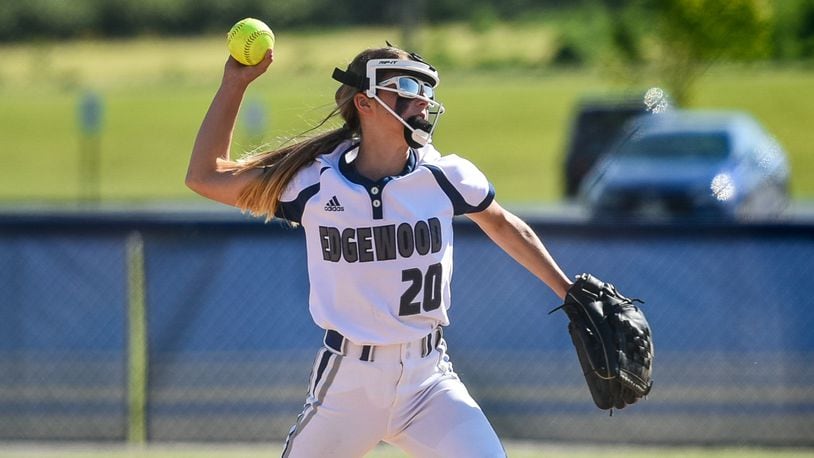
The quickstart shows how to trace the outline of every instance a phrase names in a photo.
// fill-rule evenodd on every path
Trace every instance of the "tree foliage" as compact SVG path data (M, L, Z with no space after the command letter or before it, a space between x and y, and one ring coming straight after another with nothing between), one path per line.
M657 50L649 63L655 68L658 78L677 102L682 105L689 99L694 82L711 65L720 61L747 61L766 58L772 54L772 32L775 25L771 4L764 0L644 0L627 5L629 9L635 9L637 13L634 17L653 26L640 34L645 36L636 36L637 27L631 27L631 21L620 21L611 39L620 56L631 68L631 72L640 72L643 66L640 47L643 39L649 39L657 44Z
M676 53L682 53L697 61L706 61L727 58L740 60L766 57L769 53L769 40L771 28L772 12L769 4L762 0L657 0L653 2L660 26L659 37L665 47Z
M325 26L398 23L402 14L411 8L419 10L426 20L441 22L470 19L472 11L490 11L500 20L519 18L529 12L547 8L578 7L591 0L432 0L386 0L375 2L367 0L0 0L0 41L16 41L47 38L70 38L92 36L131 36L148 33L166 35L191 35L224 30L243 17L251 16L265 19L275 27Z

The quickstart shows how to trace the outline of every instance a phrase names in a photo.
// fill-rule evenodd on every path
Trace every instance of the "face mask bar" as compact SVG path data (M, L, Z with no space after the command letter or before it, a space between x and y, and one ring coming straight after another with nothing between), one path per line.
M404 135L408 145L414 148L419 148L431 142L432 136L437 125L441 114L445 111L443 105L437 104L436 110L430 110L430 116L433 122L431 123L418 116L414 116L406 120L398 114L378 97L378 95L374 95L373 98L392 115L404 125L405 129Z
M436 70L431 66L425 63L413 60L387 59L370 59L366 65L366 75L368 83L366 90L367 95L371 97L375 94L375 83L377 80L377 74L387 72L397 74L411 74L419 77L423 77L430 83L431 87L436 87L440 83L440 79Z
M333 73L333 79L345 84L355 87L365 92L367 96L374 99L405 126L405 139L411 147L421 147L431 142L431 138L441 114L445 111L443 105L434 100L434 88L441 82L437 72L431 65L415 60L387 59L372 59L367 62L365 76L336 68ZM383 90L395 92L401 96L405 95L409 98L417 98L428 103L428 110L433 122L429 123L419 117L414 117L409 120L405 120L378 97L377 90ZM398 78L406 78L411 79L418 83L418 96L415 91L399 91L399 82L396 88L386 87L382 85ZM403 73L425 77L427 81L423 81L411 76L401 75L376 84L376 77L379 72ZM426 90L432 90L432 95L428 98Z

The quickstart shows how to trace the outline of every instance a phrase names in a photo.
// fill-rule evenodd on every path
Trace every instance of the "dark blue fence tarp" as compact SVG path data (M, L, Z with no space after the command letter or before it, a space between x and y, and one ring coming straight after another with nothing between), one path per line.
M308 372L322 335L308 316L308 283L303 232L272 223L142 215L108 216L0 217L0 438L123 439L126 430L127 300L127 237L136 232L143 238L149 360L147 413L151 440L281 440L304 403ZM814 427L814 343L812 301L807 290L814 253L814 224L688 225L645 224L600 226L540 220L532 224L562 267L571 275L587 271L614 283L625 294L641 298L654 331L656 387L649 399L614 416L613 425L591 403L568 335L564 313L546 314L560 302L548 288L497 247L474 224L456 223L451 325L446 331L454 366L502 435L517 438L581 440L574 425L588 425L596 439L614 440L619 425L635 429L643 442L812 444Z

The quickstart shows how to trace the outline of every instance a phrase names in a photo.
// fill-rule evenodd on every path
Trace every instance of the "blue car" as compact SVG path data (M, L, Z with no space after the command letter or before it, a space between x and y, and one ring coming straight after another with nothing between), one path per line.
M588 174L580 187L579 196L591 215L599 217L610 216L712 218L739 220L772 218L782 214L789 201L789 168L785 152L776 140L752 117L746 113L687 110L642 115L630 122L622 135Z

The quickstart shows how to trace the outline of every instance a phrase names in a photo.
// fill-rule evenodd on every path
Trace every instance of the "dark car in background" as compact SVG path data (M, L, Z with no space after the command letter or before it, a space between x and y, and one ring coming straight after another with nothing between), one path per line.
M775 217L781 214L788 204L789 168L785 151L769 133L751 116L745 113L686 110L675 110L665 113L643 115L633 120L596 166L585 178L580 189L580 198L593 216L686 217L706 217L740 219Z
M631 119L646 113L646 107L639 95L627 96L622 96L611 98L585 98L577 106L571 122L564 160L564 193L566 198L573 198L577 194L581 181L622 130L626 123Z

